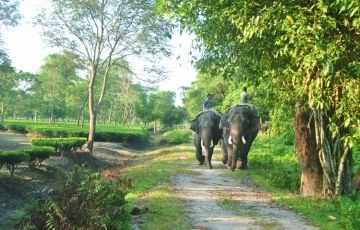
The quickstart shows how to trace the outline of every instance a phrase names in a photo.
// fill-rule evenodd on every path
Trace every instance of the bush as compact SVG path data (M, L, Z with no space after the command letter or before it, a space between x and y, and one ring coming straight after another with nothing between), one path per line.
M9 122L5 124L5 128L16 132L23 133L30 133L36 136L51 138L79 137L88 138L88 130L84 128L84 129L78 127L70 124L65 124L61 123L53 124L44 123L22 122L16 121L18 122ZM136 129L130 129L121 127L109 126L105 126L103 127L99 126L95 134L95 141L122 142L132 143L137 144L147 144L149 136L149 132L145 131L141 131Z
M0 152L0 166L6 165L6 166L9 171L11 176L13 176L15 170L18 165L23 162L28 160L29 159L29 155L28 154L24 152L10 151L2 151L4 152Z
M75 151L78 149L82 148L82 146L87 142L86 138L36 138L31 140L31 144L35 146L49 146L54 147L55 151L60 152Z
M74 170L66 175L59 189L57 189L46 198L36 201L26 212L21 221L17 224L16 229L123 229L121 226L126 216L125 207L126 203L125 196L130 185L129 181L117 178L103 178L97 173L91 173L85 169L79 166L75 166Z
M29 156L28 162L30 167L35 167L39 165L46 159L50 157L54 152L54 148L49 146L32 146L30 147L20 148L16 150L18 152L22 152L28 154Z
M177 144L188 143L190 140L191 134L192 134L190 130L186 129L174 129L176 130L169 131L164 133L161 138L160 143L165 144Z
M8 124L4 125L5 128L16 132L23 133L27 133L26 126L21 124Z

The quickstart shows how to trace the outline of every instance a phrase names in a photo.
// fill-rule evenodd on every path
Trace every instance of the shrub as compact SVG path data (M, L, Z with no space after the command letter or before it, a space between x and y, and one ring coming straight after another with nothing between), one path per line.
M28 209L23 217L17 225L15 229L123 229L121 226L126 216L125 207L126 204L125 197L130 184L118 178L103 178L97 173L91 173L85 169L79 166L75 166L74 170L66 175L59 188L45 198L37 201Z
M6 166L9 171L11 176L13 176L15 170L18 165L23 162L28 160L29 156L27 153L14 151L2 151L4 152L0 152L0 166L6 165Z
M38 137L56 138L75 137L79 137L88 138L88 130L85 128L81 128L76 126L72 124L56 123L57 124L26 122L20 122L18 121L14 122L6 122L5 127L7 129L22 133L30 133ZM116 126L102 126L98 125L95 136L95 141L123 142L138 144L147 144L149 136L149 132L142 130L142 131L135 128L130 128L132 129Z
M165 144L177 144L188 143L190 140L191 135L191 131L186 129L174 129L176 130L169 131L164 133L161 138L160 143Z
M35 167L39 165L46 159L50 157L54 152L54 148L49 146L32 146L30 147L20 148L16 150L18 152L22 152L28 154L29 156L28 162L30 167Z
M86 138L36 138L31 140L31 144L35 146L50 146L52 147L58 152L77 151L76 150L81 148L86 142Z
M21 124L8 124L4 125L5 128L11 130L21 133L25 133L27 132L26 130L26 126Z

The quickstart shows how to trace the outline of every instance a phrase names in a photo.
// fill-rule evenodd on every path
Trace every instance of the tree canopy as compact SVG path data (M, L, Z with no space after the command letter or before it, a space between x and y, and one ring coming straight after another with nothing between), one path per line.
M322 193L326 196L349 193L351 184L351 147L356 138L360 113L358 98L360 98L359 66L360 18L359 2L354 0L322 1L241 1L170 0L166 1L158 1L159 8L165 13L177 20L183 27L197 36L198 45L203 51L197 66L204 72L230 79L237 84L241 81L266 90L259 95L273 105L280 104L298 105L298 112L305 111L310 115L309 123L313 122L314 143L320 151L311 153L319 156L323 184ZM307 167L305 161L302 167Z

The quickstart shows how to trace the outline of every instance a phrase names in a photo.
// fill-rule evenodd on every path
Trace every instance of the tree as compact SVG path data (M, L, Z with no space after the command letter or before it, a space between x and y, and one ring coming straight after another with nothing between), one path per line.
M96 118L104 98L107 85L107 81L110 69L115 61L121 59L136 55L141 56L149 55L152 57L169 54L164 45L167 39L166 34L168 34L169 24L163 20L159 19L154 12L153 1L149 0L97 0L93 1L81 0L51 0L53 9L43 9L37 19L37 24L43 27L45 36L50 44L73 52L77 54L83 59L84 63L88 70L89 83L88 87L90 123L89 133L87 146L90 152L92 151L96 126ZM103 69L101 91L99 97L95 99L95 88L99 87L96 83L100 73L100 69Z
M296 105L296 117L295 126L297 153L302 169L302 181L301 194L310 196L320 194L327 197L351 193L352 144L357 137L356 133L360 112L358 100L360 93L359 68L360 44L360 3L354 0L344 1L244 1L209 1L202 0L188 1L171 0L158 2L163 11L171 14L186 28L197 35L199 44L204 51L199 63L199 68L236 81L251 82L256 86L267 84L280 103Z
M143 85L137 84L133 86L137 96L137 100L134 107L137 118L141 120L141 121L143 125L142 126L144 129L151 120L152 120L152 116L151 112L153 107L150 103L150 96L154 89L142 86Z
M156 127L156 122L160 122L162 125L167 126L171 126L174 124L172 120L176 110L175 103L175 98L176 94L174 92L170 91L156 91L149 96L149 102L150 106L151 120L154 121L154 131L156 131L158 127ZM152 108L157 108L155 109Z
M4 119L5 114L5 110L7 106L11 101L11 99L13 96L16 85L16 74L15 69L11 66L11 62L8 57L6 53L1 53L0 51L0 83L1 81L0 88L0 110L1 114L0 121L2 124Z
M207 94L210 93L213 95L212 99L212 103L211 107L218 111L224 110L227 108L222 108L222 103L228 93L229 86L230 82L225 81L222 77L216 76L206 73L201 73L196 76L197 81L193 82L191 86L185 91L183 101L185 109L186 107L187 112L191 118L195 118L198 113L202 110L203 102Z
M8 0L4 0L0 2L0 27L2 25L1 24L7 26L13 26L17 25L18 22L21 17L18 10L19 1L15 0L12 1ZM3 46L3 42L1 36L1 30L0 33L0 58L3 62L5 57L8 60L7 63L11 63L8 58L5 50Z
M48 102L50 109L50 122L55 122L55 111L58 110L58 116L60 116L60 110L62 110L61 114L64 114L64 106L60 106L65 104L66 88L69 88L69 86L73 85L77 77L76 72L78 67L75 56L69 53L65 53L63 54L51 54L46 58L45 63L41 66L38 80L40 81L41 85L43 91L44 101Z
M18 9L19 1L15 0L4 0L0 2L0 23L5 24L3 25L15 26L20 18L20 15Z

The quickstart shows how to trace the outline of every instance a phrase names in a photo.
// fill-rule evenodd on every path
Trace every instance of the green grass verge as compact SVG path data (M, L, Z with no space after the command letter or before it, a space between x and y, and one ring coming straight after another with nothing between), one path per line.
M181 173L186 173L186 168L193 160L192 148L189 146L176 146L170 150L175 153L159 156L151 160L126 169L119 172L119 176L131 179L132 183L132 188L126 196L126 200L130 203L130 207L136 206L140 206L143 208L148 208L149 211L142 215L144 222L140 228L146 230L155 229L190 229L190 224L185 215L185 207L182 201L173 196L172 193L173 186L170 179L171 176ZM169 148L164 148L162 152L167 152Z
M300 213L313 224L323 229L331 230L342 229L357 229L360 224L360 194L358 193L351 197L340 197L330 200L319 198L305 198L299 195L300 185L300 180L301 170L295 154L295 149L293 145L286 145L286 137L281 137L269 139L261 135L257 137L249 154L249 170L237 172L230 174L235 178L243 180L249 177L258 185L263 189L271 194L274 200ZM237 209L232 206L231 200L224 199L223 205L227 205L228 209ZM354 155L356 163L360 154L355 147Z

